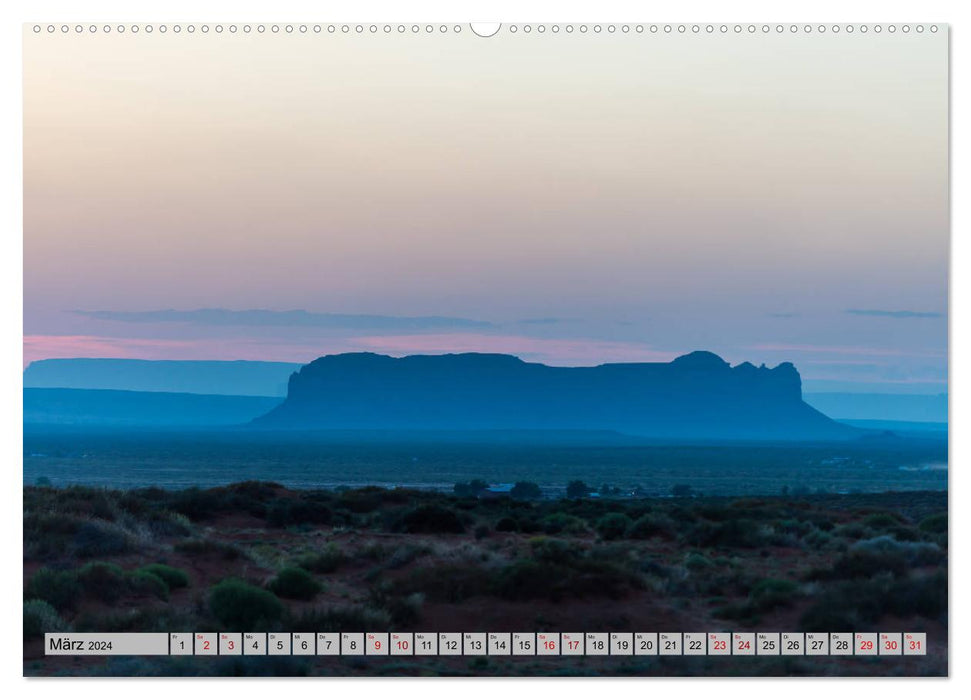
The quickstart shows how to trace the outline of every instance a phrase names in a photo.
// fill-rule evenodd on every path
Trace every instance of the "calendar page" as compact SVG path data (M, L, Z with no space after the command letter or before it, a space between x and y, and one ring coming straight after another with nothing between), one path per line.
M948 504L949 30L947 24L715 23L178 23L29 23L24 26L23 673L28 676L947 676L948 672Z

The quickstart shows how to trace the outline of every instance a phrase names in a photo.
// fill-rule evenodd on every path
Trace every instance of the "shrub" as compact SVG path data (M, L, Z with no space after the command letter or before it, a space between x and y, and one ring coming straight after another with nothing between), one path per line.
M28 640L42 637L44 633L68 631L69 627L50 604L44 600L34 599L23 602L23 640Z
M800 627L805 631L855 630L875 624L888 614L905 619L916 615L932 619L938 619L946 615L948 603L947 573L942 569L931 575L896 579L886 574L876 576L869 580L840 582L834 585L828 586L801 618Z
M539 561L558 564L564 564L575 560L580 554L576 547L572 544L563 540L544 537L536 537L529 541L533 558Z
M124 554L136 550L134 541L130 534L118 526L108 522L91 520L82 523L77 529L74 539L75 554L80 557L100 557Z
M742 548L756 548L771 545L771 537L759 522L745 518L738 518L716 523L706 522L699 522L684 535L685 542L696 546L707 547Z
M923 519L919 524L920 531L930 534L946 534L948 529L948 515L946 512L936 514Z
M586 498L591 492L593 490L582 481L578 480L570 481L566 488L566 494L568 498L573 499Z
M694 571L699 571L709 569L713 566L712 561L700 553L692 552L685 557L684 566L688 569Z
M539 523L543 531L548 534L557 534L561 533L572 534L583 534L588 530L586 521L578 517L560 512L555 512L541 519Z
M599 535L605 540L613 540L622 538L631 526L632 522L631 518L625 514L621 513L609 513L598 520L595 527Z
M475 479L468 482L459 482L454 485L453 492L456 496L466 498L473 498L478 496L478 494L488 488L489 484L481 479Z
M399 590L404 594L411 593L424 593L427 598L438 602L459 603L468 598L488 592L489 582L489 573L475 562L440 564L426 567L422 566L414 568L398 581Z
M798 587L796 583L786 580L768 578L760 581L753 587L749 595L750 603L754 610L758 612L767 612L777 608L790 606L796 596Z
M138 570L127 575L129 589L136 594L149 595L164 600L168 600L169 588L163 579L156 575L143 570Z
M542 492L539 486L532 482L522 481L516 483L510 491L510 497L521 500L534 500L542 498Z
M410 533L426 533L433 534L452 533L456 534L464 532L464 527L456 512L443 506L435 504L423 504L404 513L395 525L395 531Z
M139 571L154 575L160 579L171 589L183 588L188 586L190 581L188 574L182 569L159 563L155 563L140 568Z
M82 588L75 571L71 570L55 570L44 567L38 570L31 579L26 588L26 597L32 599L39 599L47 602L60 612L74 609L82 594Z
M269 589L280 597L298 600L312 600L322 589L321 584L307 571L299 567L293 566L281 569L269 585Z
M97 561L85 564L77 573L77 577L82 589L83 594L97 599L106 603L114 603L125 595L129 588L124 572L118 565Z
M332 573L336 571L347 561L347 557L341 549L336 545L331 543L323 550L301 558L298 563L300 567L312 572L321 574Z
M226 579L212 587L209 597L209 608L216 619L228 629L239 630L256 630L271 627L283 616L284 608L279 599L271 592L237 579Z
M645 514L632 522L630 527L627 532L627 537L634 539L650 539L656 537L670 537L674 531L674 524L666 517L661 515L649 514Z

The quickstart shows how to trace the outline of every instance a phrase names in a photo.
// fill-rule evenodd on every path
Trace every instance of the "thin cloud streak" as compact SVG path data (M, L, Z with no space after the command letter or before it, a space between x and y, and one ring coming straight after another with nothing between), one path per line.
M845 313L858 316L864 316L879 317L901 319L912 319L941 318L944 314L937 312L929 312L905 310L856 309L846 309Z
M458 317L438 316L400 316L312 312L300 309L280 311L263 309L235 310L218 308L179 310L172 309L140 311L76 310L71 312L89 319L127 323L183 323L216 326L290 327L333 328L357 330L438 330L450 328L492 328L493 324L483 321Z

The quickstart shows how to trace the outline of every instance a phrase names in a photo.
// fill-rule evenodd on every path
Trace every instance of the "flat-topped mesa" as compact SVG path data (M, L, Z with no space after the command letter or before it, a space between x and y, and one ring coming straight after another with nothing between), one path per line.
M586 367L556 367L526 362L512 355L474 353L393 357L370 353L350 353L320 357L290 376L287 401L253 423L267 429L491 430L612 430L638 435L669 439L820 440L853 437L857 432L831 420L802 402L800 374L790 362L771 368L744 363L733 367L713 353L696 351L667 363L620 363Z

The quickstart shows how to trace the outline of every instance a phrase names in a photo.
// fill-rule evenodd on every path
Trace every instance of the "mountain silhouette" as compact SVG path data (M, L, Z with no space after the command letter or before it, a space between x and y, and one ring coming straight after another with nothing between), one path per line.
M286 401L253 422L253 426L266 429L463 430L610 430L659 439L696 440L832 440L858 437L861 431L837 423L802 401L800 374L790 362L771 368L744 363L733 367L713 353L701 351L684 355L668 363L623 363L584 367L556 367L526 362L511 355L474 353L393 357L370 353L348 353L320 357L290 376Z

